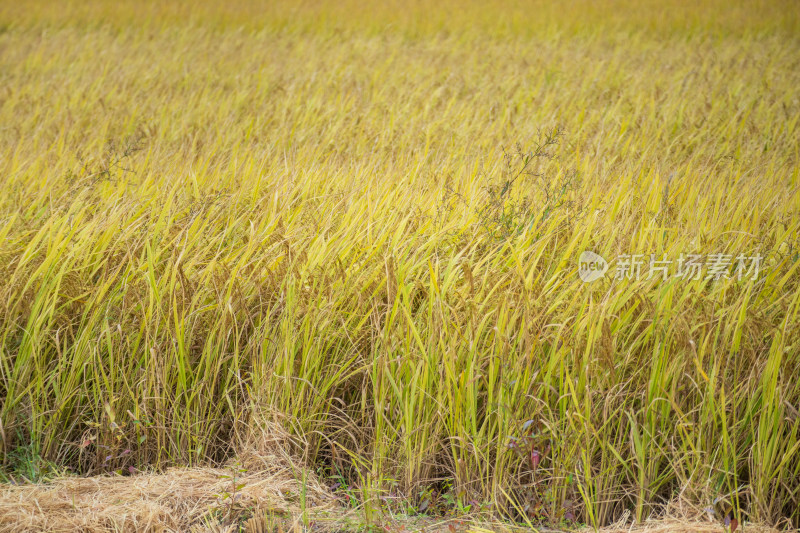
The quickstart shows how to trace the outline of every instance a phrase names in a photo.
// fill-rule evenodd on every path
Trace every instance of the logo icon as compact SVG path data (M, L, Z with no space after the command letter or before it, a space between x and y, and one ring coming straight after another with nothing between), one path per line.
M590 251L585 251L580 254L578 273L581 280L587 284L603 277L608 270L609 266L607 261L599 255Z

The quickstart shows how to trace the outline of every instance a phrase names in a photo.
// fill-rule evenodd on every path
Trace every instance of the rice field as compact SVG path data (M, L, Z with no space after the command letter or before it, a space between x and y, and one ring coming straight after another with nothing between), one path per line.
M732 530L744 523L800 528L800 12L796 1L511 0L365 3L350 0L185 2L1 0L0 5L0 481L25 484L99 473L134 477L172 467L227 468L266 435L280 436L282 450L308 474L373 526L390 515L476 515L534 526L593 528L688 513Z

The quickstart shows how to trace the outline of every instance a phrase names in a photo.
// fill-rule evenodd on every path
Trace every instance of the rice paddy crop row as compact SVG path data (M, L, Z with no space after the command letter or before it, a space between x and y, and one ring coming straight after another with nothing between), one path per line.
M793 2L592 2L378 6L239 2L160 5L92 0L65 12L48 2L0 3L0 455L7 476L56 464L81 472L222 462L236 453L237 438L262 425L281 424L308 466L358 489L365 510L396 506L394 496L419 507L448 491L459 505L536 521L606 524L626 515L640 521L679 500L725 517L800 525L800 142L800 26ZM622 254L764 256L756 277L616 279L613 269L601 280L585 284L578 276L578 256L588 249L610 260ZM521 157L557 127L564 134L520 174ZM498 202L491 195L519 175Z

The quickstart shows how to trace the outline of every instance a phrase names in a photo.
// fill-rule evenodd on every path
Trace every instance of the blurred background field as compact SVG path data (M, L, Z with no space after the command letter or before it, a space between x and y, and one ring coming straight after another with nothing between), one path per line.
M642 521L680 508L720 523L727 519L800 527L800 10L796 1L398 2L368 5L357 2L32 2L0 1L0 470L5 482L49 480L69 475L219 466L260 448L252 443L269 434L294 461L372 523L387 513L468 514L555 526ZM614 272L588 285L578 277L578 256L586 249L611 259L622 254L764 256L757 279L614 279Z

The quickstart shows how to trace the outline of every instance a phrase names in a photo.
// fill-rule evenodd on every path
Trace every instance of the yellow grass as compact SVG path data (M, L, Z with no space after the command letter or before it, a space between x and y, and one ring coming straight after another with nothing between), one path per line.
M35 481L64 475L225 464L267 426L290 434L284 451L327 484L338 483L369 524L387 513L463 511L530 524L599 526L660 516L677 501L712 511L715 525L726 517L781 526L800 526L800 126L800 12L795 1L401 2L364 5L359 2L155 1L1 2L0 9L0 460L3 481ZM615 279L615 264L603 279L587 284L578 277L578 257L588 249L612 261L620 254L764 256L759 276L716 280L646 279ZM526 156L557 130L553 143L522 170Z

